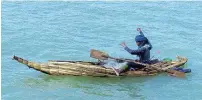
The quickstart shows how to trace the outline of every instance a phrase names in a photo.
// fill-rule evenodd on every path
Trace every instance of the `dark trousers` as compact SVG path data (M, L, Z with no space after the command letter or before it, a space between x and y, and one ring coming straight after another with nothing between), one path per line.
M132 62L128 62L127 64L128 66L128 70L133 69L140 69L145 67L145 66L137 64Z
M128 62L126 65L126 66L121 67L119 70L120 73L125 72L129 70L135 70L140 69L145 67L147 66L140 65L133 62ZM143 62L146 64L154 64L160 61L157 60L159 59L153 59L155 60L145 61Z

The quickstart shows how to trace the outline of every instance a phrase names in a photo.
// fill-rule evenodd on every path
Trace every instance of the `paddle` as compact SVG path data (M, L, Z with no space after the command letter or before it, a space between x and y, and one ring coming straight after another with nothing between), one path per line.
M110 57L109 55L101 51L92 49L90 54L90 58L91 57L102 60L107 60L108 58L116 60L126 61L127 62L131 62L141 65L148 67L151 67L159 71L163 71L168 73L169 75L179 77L185 77L185 73L171 69L168 69L164 70L155 66L149 65L150 64L145 64L138 62L134 60L129 59L117 58Z

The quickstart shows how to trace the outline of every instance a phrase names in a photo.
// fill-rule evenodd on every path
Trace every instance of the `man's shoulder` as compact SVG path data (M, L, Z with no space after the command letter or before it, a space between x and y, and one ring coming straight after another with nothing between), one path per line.
M147 49L151 47L149 44L146 44L143 46L142 47Z

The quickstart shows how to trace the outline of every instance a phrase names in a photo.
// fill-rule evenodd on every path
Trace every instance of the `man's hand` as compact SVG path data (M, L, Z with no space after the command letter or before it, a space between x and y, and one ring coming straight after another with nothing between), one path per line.
M125 48L126 47L127 47L125 43L126 42L122 42L120 45Z
M137 28L137 31L140 32L141 32L141 28Z

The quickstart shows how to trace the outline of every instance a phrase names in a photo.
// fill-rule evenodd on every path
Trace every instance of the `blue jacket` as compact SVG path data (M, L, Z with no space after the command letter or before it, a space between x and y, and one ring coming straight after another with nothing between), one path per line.
M129 53L133 55L137 55L139 57L139 61L142 62L146 62L150 60L150 51L152 48L152 46L150 42L149 41L148 39L147 42L148 43L143 44L137 47L139 48L135 50L129 49L131 48L125 47L124 49L129 52ZM141 30L140 34L144 36L143 32Z

